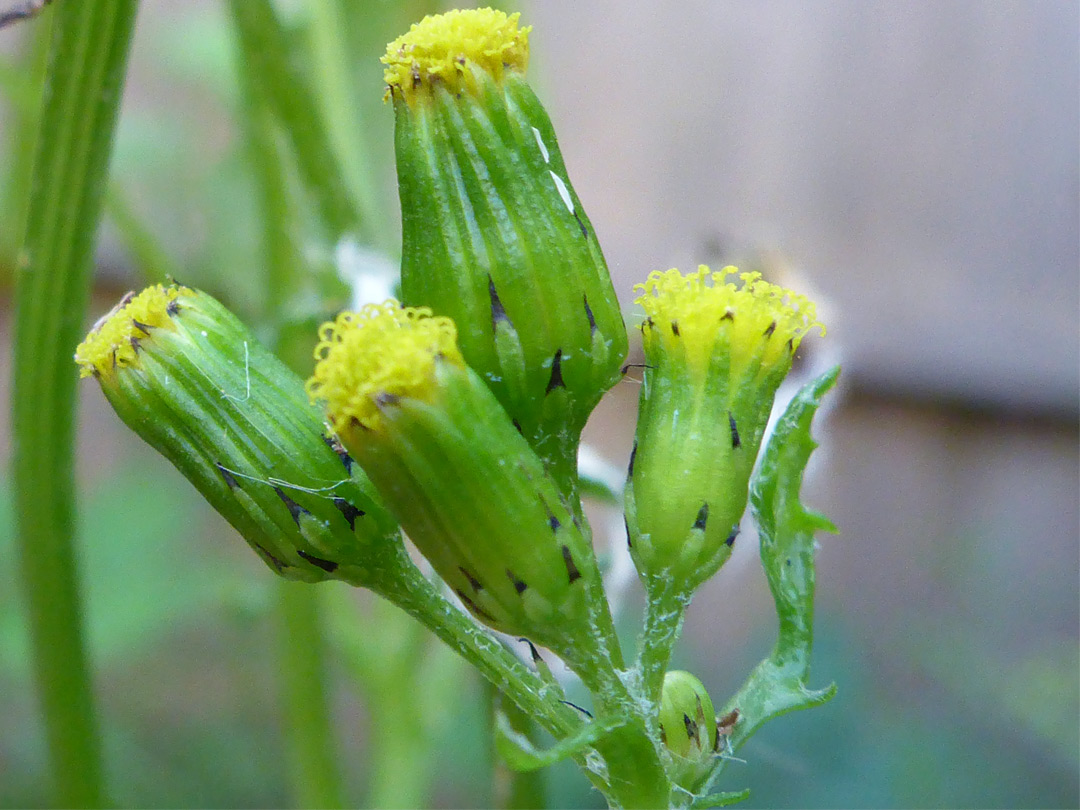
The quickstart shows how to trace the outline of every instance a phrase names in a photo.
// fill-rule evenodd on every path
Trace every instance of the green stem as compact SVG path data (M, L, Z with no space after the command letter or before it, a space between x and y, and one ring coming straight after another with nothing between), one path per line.
M34 152L34 137L38 132L42 92L47 63L49 36L48 20L43 18L24 44L25 51L18 56L18 62L10 66L11 82L4 81L4 105L8 114L7 159L4 174L3 204L0 209L6 212L0 225L0 288L10 281L18 247L18 240L22 238L29 195Z
M73 420L76 375L70 360L82 330L92 270L93 250L137 4L134 0L101 0L95 3L63 3L55 9L45 96L31 186L26 233L16 273L16 315L12 415L16 531L20 552L22 580L29 613L36 683L43 708L57 803L62 806L100 806L105 804L99 741L85 651L73 540L74 521Z
M360 231L364 223L342 179L342 173L316 104L314 94L296 65L289 48L287 35L269 0L230 0L229 6L236 27L242 58L265 94L269 104L291 143L301 175L331 235L336 238L351 234L370 235Z
M369 713L372 750L370 756L371 769L367 805L373 808L421 807L427 803L429 786L428 774L432 751L428 733L430 706L419 685L424 653L429 634L419 625L384 601L379 599L372 608L381 631L394 638L376 639L378 649L365 650L367 674L365 681L366 705Z
M318 590L308 584L283 581L279 584L279 609L284 632L280 635L279 656L283 685L290 779L296 808L340 808L345 806L335 757L336 751L333 729L328 712L325 685L324 645Z
M397 248L391 241L392 233L378 189L374 181L371 160L365 160L362 134L365 130L361 104L349 72L348 46L345 40L346 20L337 0L328 0L311 4L310 49L312 56L311 72L314 78L315 97L326 124L327 138L332 145L353 198L358 201L362 220L371 224L367 230L376 240L376 247L388 252Z
M664 678L669 665L674 645L679 637L686 610L691 600L690 594L674 590L663 577L652 577L646 584L647 599L646 603L644 625L639 645L639 666L641 673L643 694L649 702L658 706Z
M532 718L558 740L570 736L582 723L579 713L559 700L560 692L530 670L491 635L443 598L418 570L409 566L402 571L393 590L383 594L430 629L478 670L528 717ZM608 679L601 687L609 696L601 710L608 710L608 716L626 717L627 724L613 731L594 745L607 767L601 772L591 769L582 757L577 757L586 775L616 806L631 808L667 806L671 787L630 692ZM622 683L613 672L614 682Z
M166 283L170 279L184 276L181 269L163 248L159 240L152 232L120 189L115 185L110 185L106 194L106 209L132 259L133 263L141 275L142 283L146 285Z
M410 565L402 571L392 591L383 595L425 625L502 691L524 711L554 736L561 738L571 733L582 721L575 710L559 702L555 689L527 667L486 630L445 599L417 568Z

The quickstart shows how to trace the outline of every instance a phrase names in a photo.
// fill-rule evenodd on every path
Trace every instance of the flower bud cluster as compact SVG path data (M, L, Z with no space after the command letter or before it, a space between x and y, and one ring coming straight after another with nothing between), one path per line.
M591 685L624 670L577 486L577 451L584 423L603 394L620 379L628 343L621 311L593 228L570 182L551 122L525 78L529 30L501 12L483 9L428 17L387 47L385 78L396 121L395 147L403 217L402 302L392 300L342 314L319 330L314 374L304 385L214 298L181 285L155 286L125 300L93 329L75 356L84 376L95 376L121 419L177 466L278 574L308 581L336 578L382 590L406 566L399 525L471 615L494 630L525 637L555 651ZM639 416L624 495L630 553L652 602L677 608L656 623L669 651L688 599L732 554L773 400L804 335L820 325L810 300L749 273L701 267L694 273L655 272L639 287L645 364ZM652 706L656 756L663 756L671 782L692 791L711 770L723 736L704 685L688 672L666 671L666 653L648 674L641 705Z

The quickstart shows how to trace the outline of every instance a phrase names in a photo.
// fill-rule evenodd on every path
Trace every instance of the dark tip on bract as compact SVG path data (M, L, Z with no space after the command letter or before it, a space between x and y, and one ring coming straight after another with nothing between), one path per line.
M624 527L626 532L627 540L627 547L631 549L633 548L632 538L627 518L624 513Z
M510 569L506 569L506 574L513 586L515 590L520 596L528 587L526 583L515 575Z
M166 313L171 316L176 315L180 310L180 306L178 300L174 299L167 304L166 309Z
M775 320L770 323L768 328L763 333L765 337L770 337L774 333L776 328L777 328L777 324Z
M692 740L698 743L700 742L698 724L686 714L684 713L683 717L685 729L688 739Z
M527 638L521 636L518 640L528 645L531 657L534 663L543 662L537 647Z
M559 702L572 708L578 711L592 720L593 714L586 709L574 703L560 698Z
M338 563L324 559L308 553L301 549L297 549L297 552L300 557L319 568L330 573L334 572L338 567Z
M140 340L133 336L129 338L129 342L133 350L137 354L139 350L140 346Z
M374 399L376 406L382 409L395 406L400 402L401 397L395 394L388 392L380 392Z
M709 513L709 506L706 501L700 508L692 528L695 529L704 531L706 527Z
M459 598L467 607L471 612L487 621L491 623L495 623L494 617L478 605L467 595L459 589L455 589L455 592Z
M629 459L627 475L628 479L632 478L633 474L636 455L638 448L638 443L636 438L633 443Z
M561 365L562 361L562 348L555 351L552 363L551 375L544 394L550 393L554 388L565 387L565 382L562 375Z
M555 514L548 508L548 523L549 527L553 533L557 533L561 527L561 523Z
M151 335L151 327L138 321L133 318L131 320L133 325L147 335Z
M728 413L732 447L735 449L741 447L741 440L733 414L729 411Z
M732 530L728 537L726 538L725 543L728 547L732 547L734 543L736 538L740 532L740 527L736 524L732 529Z
M564 563L568 574L568 580L570 584L574 583L577 579L581 578L581 573L577 567L570 550L568 546L564 545L561 548Z
M519 421L516 418L512 419L512 423L515 428L519 433L523 435L523 429Z
M224 479L227 485L231 488L237 488L239 485L231 471L230 471L219 462L215 462L216 467Z
M587 294L583 294L584 309L590 326L590 332L595 333L598 327L593 313L587 299Z
M352 466L354 462L352 458L344 447L336 437L328 435L323 435L322 437L325 444L339 457L347 472L351 473Z
M333 497L333 503L346 519L351 529L355 529L355 522L357 518L365 515L365 512L341 497Z
M671 329L674 336L678 337L680 334L678 323L675 319L671 323Z
M483 587L482 583L467 569L459 565L458 570L466 579L468 581L474 592L480 591Z
M280 487L275 486L273 489L286 506L297 525L299 528L300 522L300 516L308 511L301 506L288 496L284 492Z
M583 221L575 209L574 216L579 225L581 231L584 236L587 240L589 235L587 229Z
M724 320L734 321L734 310L727 309L721 318L722 322Z
M489 274L489 292L491 307L492 325L494 330L500 322L505 322L510 325L510 320L498 294L492 277Z
M258 553L267 560L279 575L284 569L288 567L286 563L278 558L259 543L253 541L253 544Z

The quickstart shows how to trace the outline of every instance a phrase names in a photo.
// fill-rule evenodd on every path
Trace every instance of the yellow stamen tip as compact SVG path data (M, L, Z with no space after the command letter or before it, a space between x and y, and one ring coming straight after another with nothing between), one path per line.
M360 312L342 312L335 321L323 324L319 331L320 341L315 350L317 364L313 375L305 384L312 401L324 403L332 425L339 434L348 431L354 421L370 429L378 429L382 422L380 403L407 398L430 401L436 389L436 365L442 359L464 368L464 361L457 344L457 330L451 318L433 316L430 309L406 307L392 299L382 304L365 306Z
M119 369L137 364L138 342L149 337L155 329L172 328L172 316L176 310L175 302L182 296L191 295L193 291L178 285L154 285L135 295L130 293L96 324L76 350L75 359L80 368L80 376L85 377L96 374L105 378Z
M676 269L652 272L645 283L634 286L643 293L636 301L646 312L644 338L647 349L655 346L672 347L678 342L688 364L703 372L718 341L725 338L731 354L733 368L740 365L740 359L759 354L763 365L770 365L791 355L806 333L816 327L824 336L826 327L817 320L814 303L804 296L766 281L757 272L737 274L741 287L726 279L738 272L733 266L714 273L702 264L696 272L684 275Z
M519 13L510 15L488 8L470 10L457 10L425 17L422 21L413 25L409 31L388 45L386 55L380 60L385 64L384 79L389 88L388 96L398 91L407 103L413 103L419 91L441 81L453 94L473 87L473 78L468 68L471 63L497 79L501 79L504 70L526 71L528 59L528 34L532 27L518 28Z

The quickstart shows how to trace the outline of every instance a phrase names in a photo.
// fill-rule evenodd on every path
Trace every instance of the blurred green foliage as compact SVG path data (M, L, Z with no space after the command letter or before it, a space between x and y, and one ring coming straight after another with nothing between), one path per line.
M95 664L112 798L120 805L153 807L280 806L288 803L275 672L274 580L178 475L130 437L83 493L79 544L91 660ZM769 725L742 750L750 764L731 763L720 789L753 788L748 807L1064 807L1080 805L1078 673L1080 657L1073 634L1017 650L997 646L991 634L967 632L974 621L994 622L1020 598L1042 602L1035 582L1022 595L973 603L950 618L912 612L907 619L927 632L911 632L906 643L869 636L834 604L819 613L814 675L818 683L838 682L841 695L828 706ZM103 284L115 289L138 286L138 275L169 273L219 296L250 320L268 307L256 169L240 123L246 114L237 75L238 50L225 4L147 4L135 38L129 100L124 107L113 158L108 220L99 254ZM368 218L367 244L393 264L398 236L392 160L392 114L382 107L381 54L384 44L438 4L421 0L335 1L322 10L296 1L277 3L306 77L320 92L314 100L341 161L344 186ZM10 492L0 481L0 807L46 805L45 744L32 692L25 614L18 594ZM0 306L6 307L27 184L45 36L26 22L16 45L0 56L0 89L4 112L0 191ZM425 726L434 799L441 806L483 806L487 794L480 690L471 683L454 691L429 689L435 722ZM366 794L372 773L353 647L371 640L361 637L374 606L339 588L330 598L356 604L355 638L347 638L347 622L334 621L330 689L350 802ZM334 275L334 247L296 165L286 165L285 180L291 197L300 201L293 240L311 273ZM745 649L725 651L724 668L709 685L714 696L730 693L773 643L772 617L765 616ZM987 542L983 534L942 546L943 575L1006 581L1008 570L976 571L990 562L969 550ZM564 763L547 774L554 806L603 806L573 765ZM430 671L458 683L440 649ZM709 668L684 644L682 665L700 672ZM286 134L276 130L274 148L287 155Z

